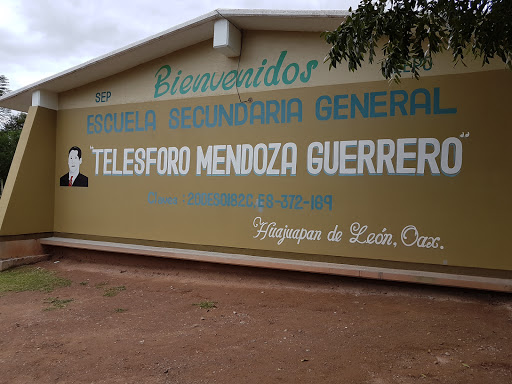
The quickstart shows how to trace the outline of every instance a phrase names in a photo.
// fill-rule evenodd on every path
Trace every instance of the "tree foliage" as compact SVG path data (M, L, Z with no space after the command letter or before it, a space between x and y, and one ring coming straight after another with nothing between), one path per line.
M4 75L0 75L0 97L9 91L8 86L8 80ZM9 110L8 110L4 108L0 107L0 124L8 118L9 114Z
M10 110L2 109L2 118L0 121L0 179L4 181L6 180L10 167L26 117L25 113L12 114ZM0 96L6 92L8 92L8 82L6 77L0 74Z
M5 183L16 148L20 135L21 131L8 131L2 130L0 133L0 179Z
M1 96L8 91L8 82L7 78L3 75L0 75L0 96Z
M419 67L426 63L432 63L434 55L445 50L451 51L454 63L460 62L464 65L464 59L469 56L482 59L482 65L488 64L490 60L496 57L501 59L509 69L512 69L512 0L362 0L356 10L350 9L351 14L335 31L325 32L323 36L328 44L332 46L325 60L332 67L336 67L338 63L347 62L349 71L354 71L361 67L367 55L370 63L375 60L377 44L383 39L384 43L382 47L383 58L380 62L382 75L387 79L399 81L401 73L406 66L410 67L415 78L420 78Z
M20 132L22 129L26 119L27 113L21 113L23 112L15 114L11 114L7 121L4 123L3 128L4 131L15 131Z

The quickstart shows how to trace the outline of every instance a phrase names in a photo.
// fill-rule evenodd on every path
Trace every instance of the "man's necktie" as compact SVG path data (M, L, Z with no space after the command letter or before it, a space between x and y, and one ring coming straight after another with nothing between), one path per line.
M73 176L71 176L69 180L69 185L67 185L71 187L73 182Z

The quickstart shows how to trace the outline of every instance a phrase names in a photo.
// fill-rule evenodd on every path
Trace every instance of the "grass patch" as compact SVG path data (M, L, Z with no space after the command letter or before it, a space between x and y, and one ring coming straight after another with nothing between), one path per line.
M51 304L51 306L44 309L44 311L50 311L58 309L65 308L68 304L74 300L75 299L60 299L57 297L49 297L43 302L47 304Z
M7 292L39 291L50 292L57 288L70 286L72 281L57 276L55 272L46 270L38 267L22 267L14 269L0 272L0 293Z
M210 301L201 301L200 303L196 303L192 305L198 306L202 309L208 309L217 308L216 306L216 302Z
M103 288L108 285L108 282L101 282L96 284L95 283L95 288L99 289Z
M89 282L87 281L83 281L79 283L79 284L83 286L87 286Z
M128 311L128 309L122 308L116 308L114 311L114 312L119 313L123 313Z
M103 296L108 297L112 297L116 296L119 292L126 290L126 287L124 286L116 286L118 287L113 287L106 289Z

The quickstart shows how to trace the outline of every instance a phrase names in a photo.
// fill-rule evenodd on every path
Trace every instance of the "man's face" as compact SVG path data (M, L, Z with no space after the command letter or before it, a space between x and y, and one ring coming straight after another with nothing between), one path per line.
M68 159L68 164L70 173L78 173L79 171L80 166L82 162L82 159L78 157L78 152L77 150L73 150L69 152Z

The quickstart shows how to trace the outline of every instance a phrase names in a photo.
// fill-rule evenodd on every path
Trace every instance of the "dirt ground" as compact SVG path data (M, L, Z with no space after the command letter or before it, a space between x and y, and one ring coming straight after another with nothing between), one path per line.
M122 264L110 264L100 259L93 260L77 257L38 263L38 267L50 269L72 281L72 285L50 293L36 292L8 293L0 296L0 383L26 383L350 383L382 384L387 383L512 383L512 295L276 271L229 267L162 260L140 267L135 259ZM46 312L48 297L74 300L64 308ZM195 305L203 301L214 301L217 307L207 310ZM108 288L126 287L113 297L103 296Z

